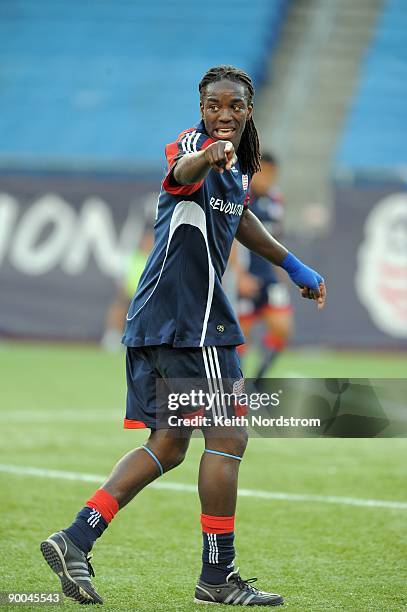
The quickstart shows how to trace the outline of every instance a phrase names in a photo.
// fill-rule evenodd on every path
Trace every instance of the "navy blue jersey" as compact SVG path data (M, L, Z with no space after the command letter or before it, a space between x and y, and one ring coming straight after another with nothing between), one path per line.
M129 309L123 343L133 347L169 344L175 347L191 347L221 345L239 345L245 340L233 310L222 288L221 279L225 269L233 240L246 204L250 177L242 174L238 162L232 169L221 174L211 170L205 179L193 185L178 186L173 177L173 169L179 158L186 154L201 151L215 141L208 136L202 121L196 126L181 133L177 141L166 146L168 170L163 182L158 202L155 226L155 242Z
M270 189L267 195L258 197L251 193L250 196L250 209L256 215L266 228L274 237L279 238L282 233L282 222L284 210L281 194L277 190ZM249 272L261 279L264 285L279 282L274 269L273 265L262 257L250 251Z

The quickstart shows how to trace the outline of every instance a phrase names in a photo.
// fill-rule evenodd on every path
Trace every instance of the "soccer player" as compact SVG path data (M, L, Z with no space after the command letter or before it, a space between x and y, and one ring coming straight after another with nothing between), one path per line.
M248 264L247 268L239 266L237 270L240 291L238 309L239 321L247 343L239 348L240 355L249 348L253 326L257 323L261 323L265 328L265 332L262 336L261 343L262 361L254 377L256 379L262 378L275 359L285 347L292 332L292 310L289 293L285 281L282 277L282 270L251 250L248 254ZM282 232L282 225L284 213L284 206L281 194L274 186L278 165L276 158L272 153L263 152L261 158L261 170L253 176L250 189L250 210L254 213L273 236L280 239Z
M210 68L199 84L201 123L182 132L176 141L166 146L168 168L158 202L154 246L129 309L123 343L128 346L126 363L128 389L125 427L151 429L147 443L130 452L119 461L106 481L90 498L68 527L51 535L40 544L44 558L60 579L64 594L82 603L103 603L92 584L89 552L115 515L147 485L183 461L192 430L185 428L182 436L176 427L157 427L156 380L164 380L171 391L173 381L180 378L205 379L209 388L222 389L222 379L242 380L236 348L244 339L237 320L223 292L221 280L234 236L249 248L286 270L305 296L324 306L325 283L318 273L306 266L270 236L245 203L251 178L260 166L259 142L252 116L254 90L250 76L231 65ZM234 524L239 466L247 444L247 431L242 427L213 426L202 427L206 445L200 464L198 484L203 538L202 570L195 592L195 602L252 605L280 605L284 599L279 595L260 591L241 578L234 564ZM211 408L213 423L219 415L233 416L235 410L219 400ZM190 416L197 407L189 406L185 409Z

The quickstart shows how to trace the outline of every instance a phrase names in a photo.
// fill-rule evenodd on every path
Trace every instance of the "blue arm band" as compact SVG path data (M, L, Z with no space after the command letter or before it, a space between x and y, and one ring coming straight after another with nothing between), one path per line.
M303 266L302 262L290 252L288 252L283 261L281 265L282 268L286 270L288 274L293 273L301 266Z
M317 272L304 264L290 252L288 252L280 266L286 270L292 281L300 287L307 287L311 289L317 289L320 283L324 282L323 277Z

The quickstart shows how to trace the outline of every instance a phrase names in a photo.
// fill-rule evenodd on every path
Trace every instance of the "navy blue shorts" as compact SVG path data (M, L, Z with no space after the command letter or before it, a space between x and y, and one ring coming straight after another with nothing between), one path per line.
M222 423L222 419L245 415L246 407L235 404L227 394L237 396L244 392L244 383L238 354L235 346L176 348L168 345L159 346L127 347L126 364L127 392L125 428L149 428L154 429L181 426L201 427ZM182 393L190 394L181 398Z

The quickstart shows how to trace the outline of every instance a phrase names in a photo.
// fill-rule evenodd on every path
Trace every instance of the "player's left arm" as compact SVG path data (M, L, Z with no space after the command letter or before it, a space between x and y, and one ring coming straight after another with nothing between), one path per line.
M250 210L244 209L236 235L236 239L246 247L274 264L283 268L288 274L293 282L300 287L302 297L317 300L318 309L323 308L326 298L326 291L324 279L319 273L304 264L290 252L268 232L256 216Z

